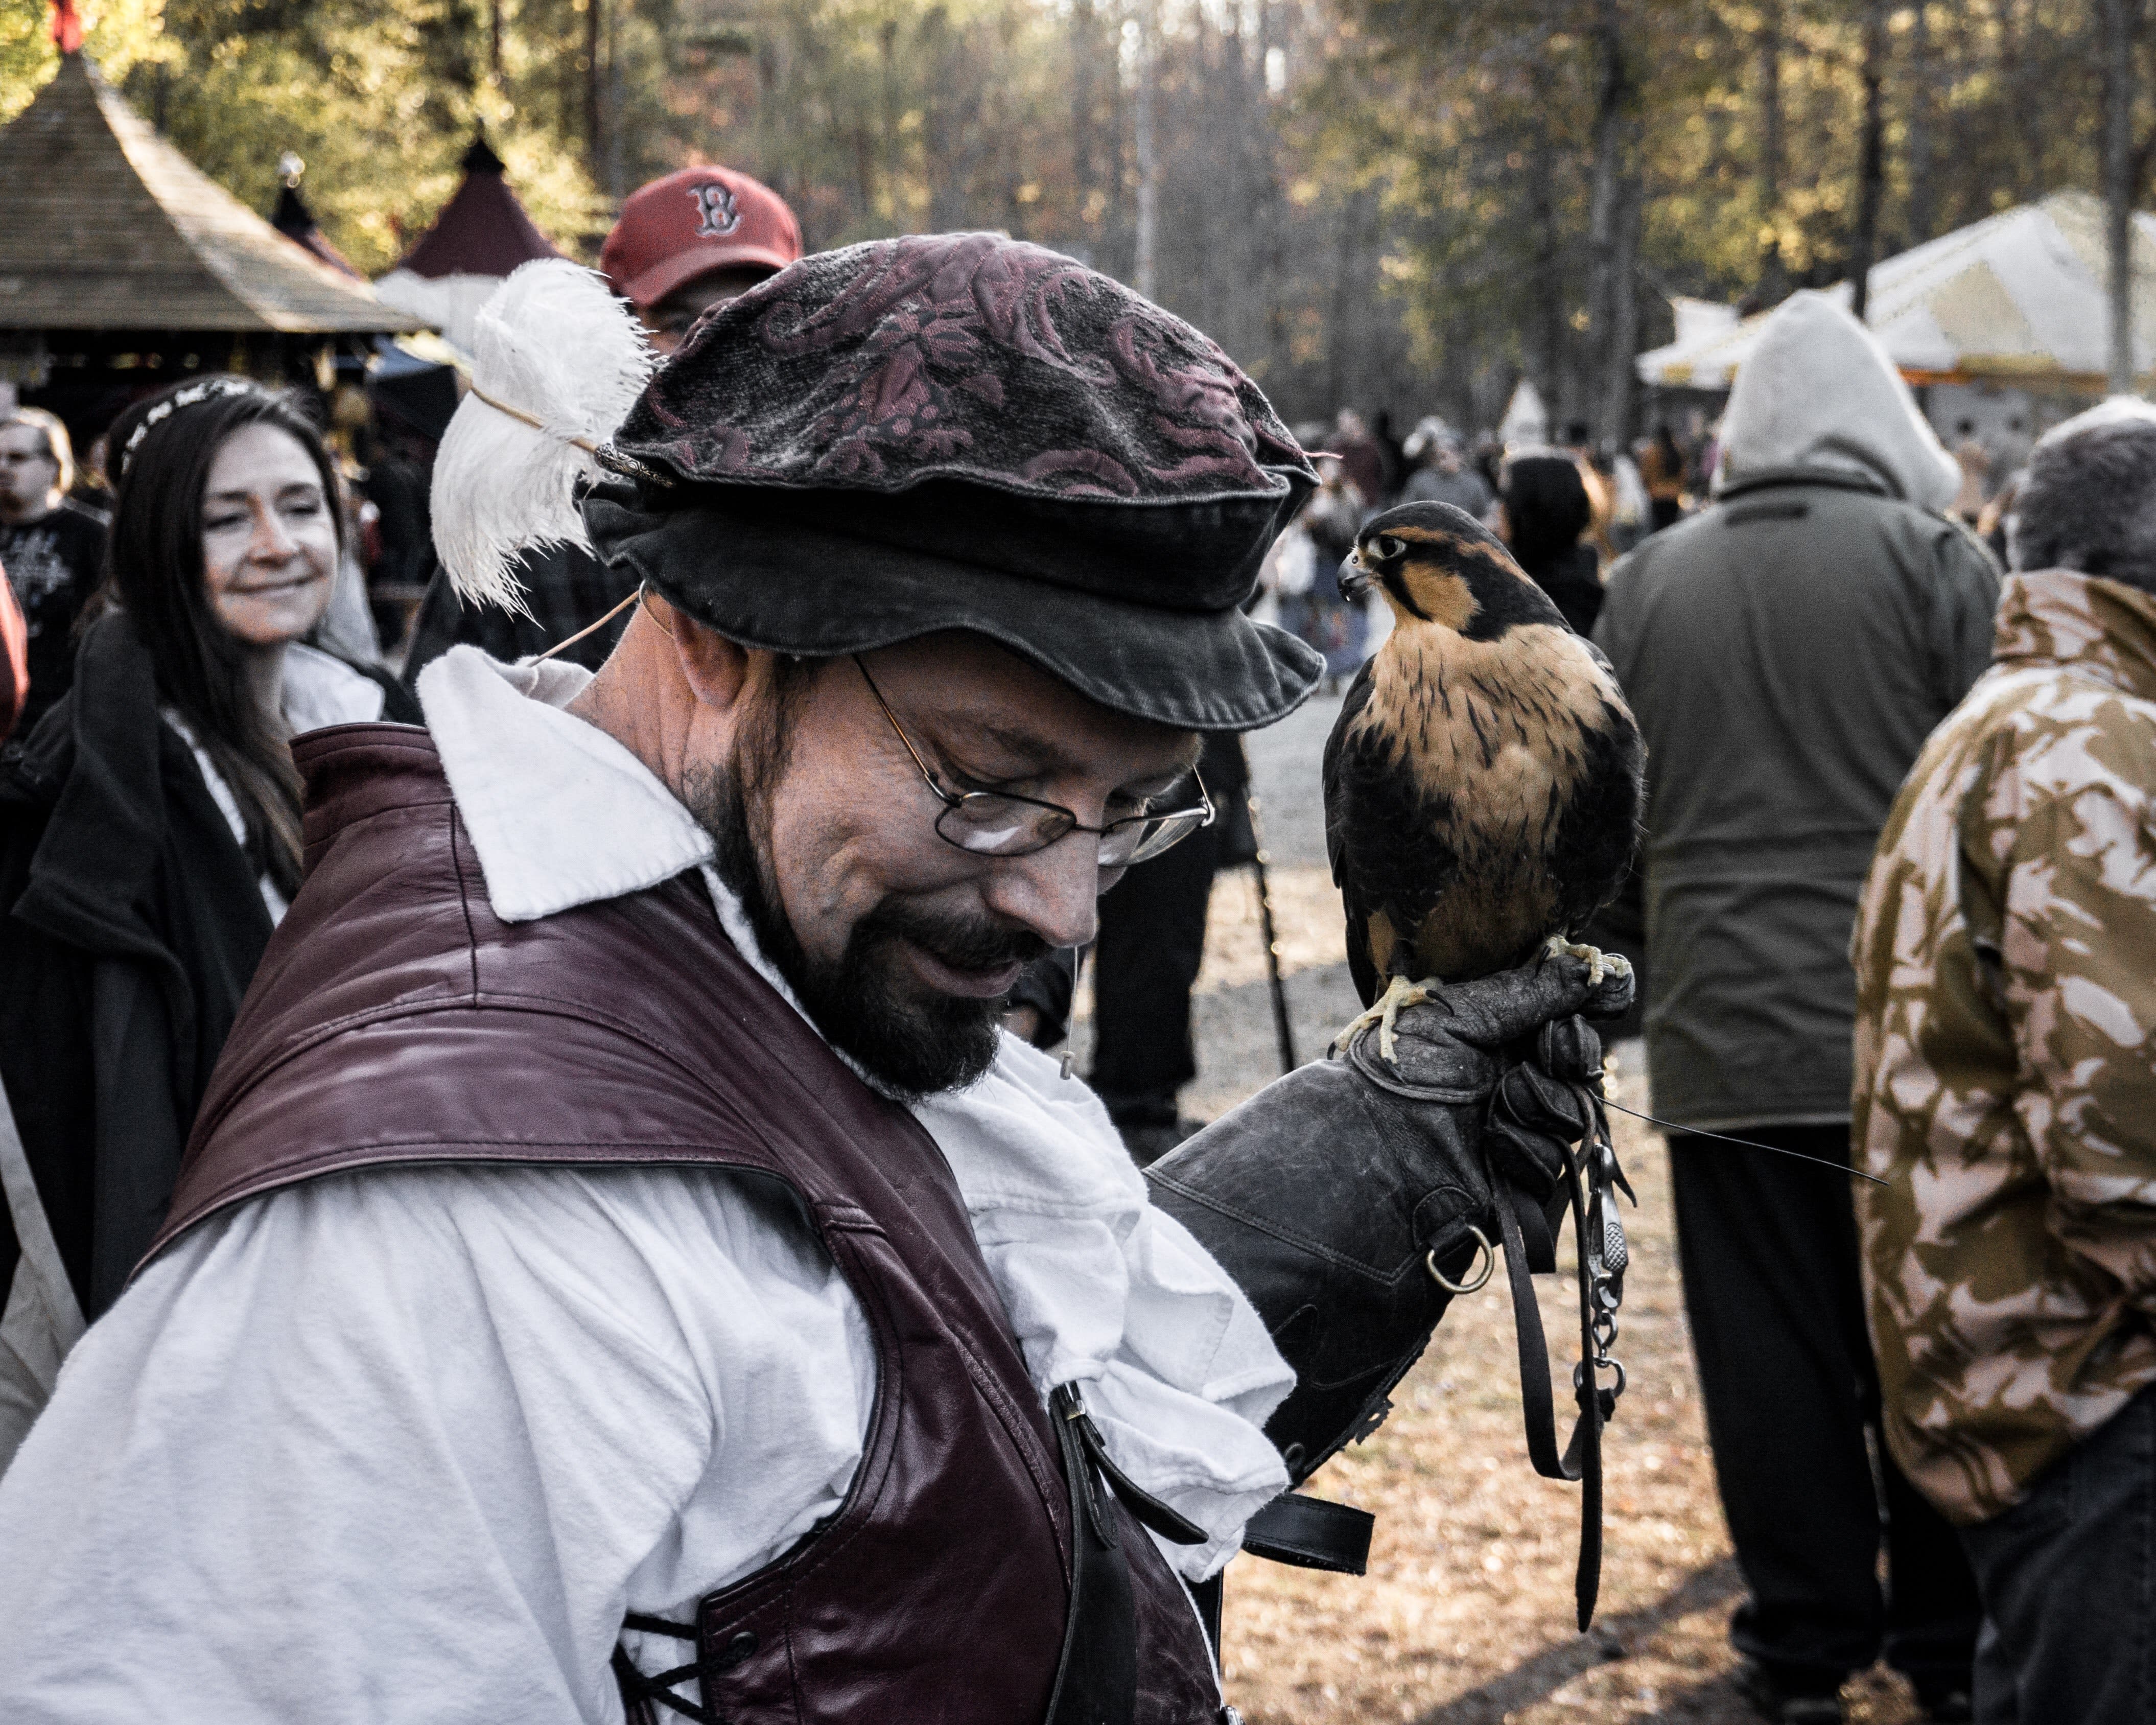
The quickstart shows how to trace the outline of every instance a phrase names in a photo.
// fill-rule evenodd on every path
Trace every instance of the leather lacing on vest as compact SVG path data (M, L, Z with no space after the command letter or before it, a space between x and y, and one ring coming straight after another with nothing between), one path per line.
M1137 1683L1136 1615L1132 1580L1112 1505L1118 1501L1138 1523L1174 1545L1204 1543L1206 1531L1140 1487L1111 1460L1076 1383L1065 1383L1052 1392L1049 1413L1070 1494L1072 1543L1066 1628L1045 1725L1082 1725L1132 1717ZM654 1703L704 1725L726 1725L712 1706L708 1679L748 1659L762 1645L752 1631L742 1631L709 1656L656 1674L645 1674L618 1644L611 1661L631 1725L655 1725ZM632 1612L624 1618L624 1630L700 1643L697 1627ZM694 1677L703 1700L690 1703L674 1691ZM1217 1624L1209 1623L1217 1658Z

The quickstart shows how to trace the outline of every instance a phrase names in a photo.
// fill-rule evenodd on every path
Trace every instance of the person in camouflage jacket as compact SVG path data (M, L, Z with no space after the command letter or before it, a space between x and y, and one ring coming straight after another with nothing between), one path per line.
M2111 403L2055 430L2038 449L2012 535L2017 570L2001 597L1994 666L1926 744L1882 833L1852 942L1859 987L1854 1102L1856 1164L1887 1184L1859 1188L1858 1207L1887 1443L1905 1473L1964 1532L1989 1623L1976 1676L1980 1722L2156 1719L2156 409Z

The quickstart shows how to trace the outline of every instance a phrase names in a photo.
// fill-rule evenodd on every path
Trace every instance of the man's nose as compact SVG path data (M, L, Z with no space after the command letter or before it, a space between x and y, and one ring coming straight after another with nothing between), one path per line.
M1090 943L1098 931L1097 899L1101 887L1097 835L1080 830L1031 855L1006 860L991 871L984 896L990 908L1006 919L1024 925L1052 947L1074 947Z

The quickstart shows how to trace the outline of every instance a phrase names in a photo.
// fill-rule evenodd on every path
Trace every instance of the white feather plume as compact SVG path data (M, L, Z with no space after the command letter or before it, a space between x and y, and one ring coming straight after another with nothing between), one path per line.
M521 611L525 608L516 562L525 550L561 542L589 547L573 492L579 480L598 471L589 447L603 444L624 418L657 362L634 316L595 273L561 259L526 263L507 277L475 318L473 387L458 408L438 452L432 482L433 533L437 551L461 598Z

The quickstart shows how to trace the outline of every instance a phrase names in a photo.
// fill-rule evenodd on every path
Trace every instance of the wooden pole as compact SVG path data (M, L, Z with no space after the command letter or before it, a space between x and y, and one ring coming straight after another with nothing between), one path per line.
M1158 0L1139 0L1138 14L1140 37L1137 60L1134 138L1137 177L1135 239L1132 285L1141 295L1153 300L1157 294L1157 234L1159 174L1155 133Z
M1770 0L1763 13L1760 45L1761 155L1758 166L1760 216L1764 230L1759 290L1762 300L1770 305L1784 297L1785 273L1779 243L1784 154L1784 107L1782 85L1783 17L1780 0Z
M601 48L603 29L602 0L584 0L584 38L582 69L584 74L584 118L588 167L593 182L603 184L605 178L603 153L603 98Z
M2103 181L2108 258L2107 307L2108 314L2107 383L2112 394L2132 393L2134 378L2132 330L2133 276L2133 207L2136 166L2133 122L2136 87L2134 54L2144 0L2102 0L2103 65Z
M1887 0L1868 0L1862 71L1865 105L1861 146L1857 227L1849 271L1853 283L1852 313L1861 322L1867 309L1869 273L1876 257L1879 224L1884 193L1884 64L1887 54Z

